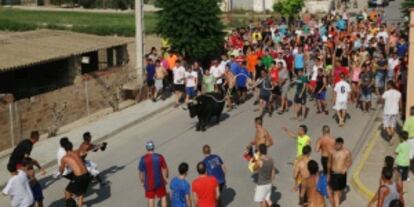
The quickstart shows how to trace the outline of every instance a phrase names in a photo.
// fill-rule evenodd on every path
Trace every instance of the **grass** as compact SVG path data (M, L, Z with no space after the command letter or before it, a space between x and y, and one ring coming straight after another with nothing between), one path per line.
M0 30L11 31L27 31L42 28L64 30L69 30L77 32L99 35L114 35L130 37L134 36L135 32L135 18L133 13L99 13L95 12L53 11L37 11L23 10L8 8L0 8ZM235 12L223 14L222 17L226 29L230 29L234 28L247 26L250 19L262 19L268 15L258 14L242 11L244 12ZM148 12L144 16L145 34L154 34L156 28L157 14Z
M78 32L100 35L134 36L135 30L135 19L133 13L103 13L81 12L75 12L67 11L69 12L46 11L29 11L16 9L0 8L0 30L13 31L24 31L33 30L39 28L70 30ZM152 13L146 13L144 18L145 30L146 34L151 34L155 32L155 27L157 19L156 14Z

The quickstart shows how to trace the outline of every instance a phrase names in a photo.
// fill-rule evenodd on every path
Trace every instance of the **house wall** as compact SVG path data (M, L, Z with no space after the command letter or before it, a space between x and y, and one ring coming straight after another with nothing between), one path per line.
M81 75L77 75L73 85L39 95L10 102L0 100L0 151L12 147L12 139L17 143L24 137L28 137L32 130L37 130L42 134L49 133L57 127L65 125L103 109L116 106L122 99L119 94L120 86L128 80L131 74L135 74L135 71L126 66L120 66L101 71L97 71ZM10 119L14 119L13 128L11 132L10 123ZM13 107L12 113L9 112L10 103Z

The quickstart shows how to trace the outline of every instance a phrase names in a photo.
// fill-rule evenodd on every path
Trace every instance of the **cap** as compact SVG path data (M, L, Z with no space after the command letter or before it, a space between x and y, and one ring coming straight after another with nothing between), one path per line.
M148 151L150 151L154 150L155 146L153 142L154 141L148 141L145 146Z

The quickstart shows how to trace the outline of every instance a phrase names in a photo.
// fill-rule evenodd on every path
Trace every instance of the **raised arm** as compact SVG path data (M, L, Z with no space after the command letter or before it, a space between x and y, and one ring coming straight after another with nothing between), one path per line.
M292 138L297 138L297 134L291 131L286 127L282 127L282 129L286 134Z

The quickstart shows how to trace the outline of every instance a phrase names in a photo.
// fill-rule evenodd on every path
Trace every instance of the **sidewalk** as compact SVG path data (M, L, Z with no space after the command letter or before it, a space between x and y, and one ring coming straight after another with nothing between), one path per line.
M367 143L366 149L363 155L365 158L362 159L359 164L361 168L355 172L353 176L353 181L361 194L367 199L372 198L379 186L379 181L381 176L381 172L383 165L385 156L389 155L394 156L394 151L397 145L391 146L390 147L389 143L382 139L378 127L380 123L376 121L376 126L373 131L368 144ZM406 206L414 206L414 197L409 195L414 195L414 182L410 181L405 185L404 194L405 201Z
M92 140L98 142L111 137L122 131L159 113L173 106L173 97L166 100L154 103L150 100L146 100L123 110L109 114L94 122L86 123L83 125L72 129L67 132L54 137L42 140L34 145L32 152L32 157L36 159L46 169L57 163L56 162L56 153L59 146L59 139L62 137L68 137L76 147L80 145L82 141L82 134L88 130L92 135ZM0 182L0 186L4 186L9 178L9 173L6 168L9 156L2 156L0 159Z

